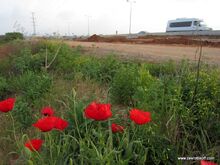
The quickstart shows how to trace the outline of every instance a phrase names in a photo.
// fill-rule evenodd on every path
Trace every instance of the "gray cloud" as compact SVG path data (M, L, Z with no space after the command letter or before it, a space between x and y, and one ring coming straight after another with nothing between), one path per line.
M36 16L37 30L38 34L51 33L58 31L62 34L69 32L79 35L87 34L87 19L85 15L91 15L90 24L90 29L91 33L101 34L112 34L117 30L121 33L128 33L129 17L129 4L124 0L63 0L0 0L1 5L0 8L0 34L13 30L13 24L17 21L21 26L25 28L25 31L31 35L32 31L31 12L34 11ZM219 0L165 0L136 0L136 2L133 6L132 21L132 32L137 32L142 30L149 31L165 31L167 20L182 17L196 17L204 19L209 26L215 29L220 29L220 22L218 21L218 7L220 4Z

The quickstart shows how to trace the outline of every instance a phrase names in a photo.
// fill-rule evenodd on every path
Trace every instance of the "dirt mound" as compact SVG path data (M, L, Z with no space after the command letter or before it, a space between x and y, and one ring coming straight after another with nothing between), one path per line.
M123 36L114 36L110 37L112 36L108 37L102 37L98 35L95 34L91 36L87 39L86 40L86 41L93 42L112 42L110 43L119 42L132 42L130 41L125 37Z
M101 36L95 34L91 36L87 39L87 41L92 42L105 42L105 38L103 37L99 37Z
M121 36L113 36L115 37L110 37L106 38L106 42L132 42L126 38L127 37Z

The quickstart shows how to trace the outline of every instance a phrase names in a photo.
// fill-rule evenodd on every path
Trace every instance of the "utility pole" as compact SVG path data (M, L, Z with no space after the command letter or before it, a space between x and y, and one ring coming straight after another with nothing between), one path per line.
M70 36L70 23L68 23L68 36Z
M128 0L126 1L130 3L130 14L129 21L130 19L129 28L129 35L131 35L131 27L132 13L132 4L137 2L132 0Z
M88 23L87 27L88 31L88 36L90 36L90 25L89 27L90 20L89 20L91 16L87 15L85 15L87 18L87 25Z
M34 14L36 13L32 12L32 17L33 31L33 36L37 35L36 34L36 28L35 15Z

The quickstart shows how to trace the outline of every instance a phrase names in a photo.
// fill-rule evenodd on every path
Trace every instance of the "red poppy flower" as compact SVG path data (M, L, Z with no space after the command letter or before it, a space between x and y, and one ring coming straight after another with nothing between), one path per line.
M112 116L111 107L111 105L109 104L104 104L93 102L91 104L86 107L84 112L86 117L92 119L99 121L108 119L109 118Z
M15 98L9 98L0 102L0 111L5 112L5 113L12 110L14 108Z
M40 149L43 142L43 140L39 139L33 139L29 141L28 140L25 144L25 148L26 146L29 150L30 148L30 151L36 151L34 150L39 151L39 149Z
M112 123L111 128L113 133L122 132L124 131L124 127L116 124L114 123Z
M145 124L151 121L150 112L147 112L136 109L132 109L131 111L130 109L130 119L136 123L136 124L141 125Z
M218 165L216 163L209 161L201 160L201 163L200 161L201 165Z
M68 122L62 119L57 117L56 122L54 128L58 129L59 130L63 130L68 126Z
M58 117L52 116L48 117L46 117L39 119L35 124L34 122L33 126L38 128L39 129L43 132L47 132L50 131L55 128L56 129L63 130L68 126L68 122Z
M57 121L56 117L46 117L39 119L35 124L34 122L33 126L38 128L39 129L43 132L47 132L51 130L55 127L56 119Z
M53 116L54 114L54 110L50 107L44 107L43 109L42 107L41 113L42 115L47 116Z

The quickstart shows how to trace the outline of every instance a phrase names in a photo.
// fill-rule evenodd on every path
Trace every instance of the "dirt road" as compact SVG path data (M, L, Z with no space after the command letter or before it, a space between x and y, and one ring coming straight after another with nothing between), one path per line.
M87 51L91 54L98 55L105 55L111 53L113 53L121 57L129 59L135 59L148 61L153 62L158 62L172 60L179 61L183 59L188 59L192 61L194 61L198 60L199 52L198 47L194 46L170 45L159 45L153 44L155 45L146 44L148 45L138 44L118 43L90 42L70 41L65 42L67 43L73 47L80 45ZM202 59L205 63L214 64L220 65L220 48L215 48L203 47L202 52Z

